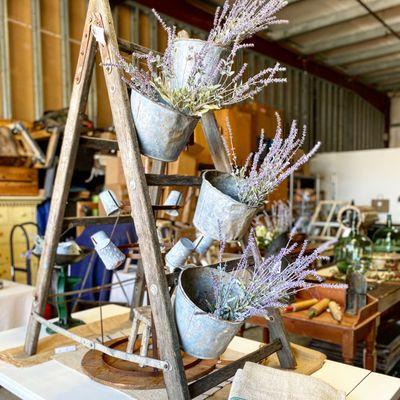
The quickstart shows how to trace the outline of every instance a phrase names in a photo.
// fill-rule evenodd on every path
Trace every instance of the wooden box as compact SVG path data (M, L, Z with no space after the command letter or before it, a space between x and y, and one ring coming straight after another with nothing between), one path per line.
M0 166L0 196L37 196L39 191L38 184L38 170L30 168L22 167Z

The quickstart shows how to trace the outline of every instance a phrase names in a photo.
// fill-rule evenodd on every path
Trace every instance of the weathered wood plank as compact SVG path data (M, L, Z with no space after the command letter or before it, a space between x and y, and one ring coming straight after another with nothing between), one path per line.
M277 354L281 367L287 369L294 369L296 366L296 361L293 354L286 332L279 310L272 308L268 309L268 316L274 318L270 321L268 321L268 327L270 335L270 340L278 339L282 342L282 347L277 353Z
M127 90L125 85L121 79L121 73L116 68L104 71L106 84L119 145L124 173L136 228L154 322L157 333L161 359L168 361L170 368L163 373L169 399L180 400L190 399L180 351L179 342L169 295L168 287L164 272L163 265L149 192L147 187L136 133L133 122ZM101 15L104 26L108 49L118 47L112 16L108 0L92 0ZM108 54L107 47L100 46L101 59L106 64Z
M114 152L118 151L118 143L116 140L100 138L83 135L80 138L80 146L81 146L97 150L108 151L114 151Z
M125 40L121 38L117 38L118 42L119 50L126 53L130 54L134 52L145 54L149 53L150 51L155 54L162 54L156 51L129 41Z
M71 228L79 226L85 226L98 225L111 224L115 223L118 217L116 216L87 216L83 217L68 217L64 218L64 226ZM152 206L153 211L172 210L178 210L181 206L166 206L160 205L158 206ZM134 222L133 218L131 214L127 215L120 215L117 223L132 223Z
M146 181L149 186L201 186L202 178L198 176L173 175L166 175L146 174ZM153 204L157 204L154 201Z
M220 171L225 172L230 172L231 168L228 155L225 149L220 131L217 124L214 113L210 111L202 116L201 121L203 129L215 168Z
M81 126L81 118L85 110L94 63L97 44L90 34L87 45L82 40L81 49L86 55L80 71L82 79L74 81L68 116L65 128L57 173L55 181L42 255L40 261L33 305L33 312L43 315L51 279L53 267L55 262L55 254L61 232L62 224L77 153ZM24 349L27 354L31 355L36 353L40 327L40 323L31 316L28 326ZM89 17L93 10L94 1L90 1L87 18L85 24L85 30L89 32Z
M239 368L243 368L246 362L253 362L257 363L266 358L270 355L280 350L282 347L280 340L274 340L274 341L258 350L255 351L231 363L200 379L189 385L189 391L192 399L221 383L233 376Z

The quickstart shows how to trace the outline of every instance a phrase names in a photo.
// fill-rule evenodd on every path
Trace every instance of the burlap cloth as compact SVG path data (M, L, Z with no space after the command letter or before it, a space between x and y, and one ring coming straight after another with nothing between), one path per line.
M255 363L247 362L243 369L237 370L231 388L229 396L229 400L323 400L345 400L345 393L333 388L328 384L318 379L313 377L269 367L263 366Z

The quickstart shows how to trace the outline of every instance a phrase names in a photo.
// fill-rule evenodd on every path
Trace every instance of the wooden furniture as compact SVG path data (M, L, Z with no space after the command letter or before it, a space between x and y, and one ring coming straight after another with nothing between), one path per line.
M39 197L0 196L0 278L7 279L11 278L10 269L11 264L9 239L11 231L14 225L20 224L26 222L36 222L36 208L44 199ZM15 265L25 265L25 260L24 254L26 250L25 240L20 231L15 233ZM36 269L38 264L36 259L32 258L33 279L32 282L35 282ZM26 228L31 239L36 233L36 229L32 226L27 226ZM16 273L16 280L22 282L26 282L26 276Z
M368 296L368 304L360 310L356 316L352 316L344 313L343 320L339 323L333 319L329 312L325 312L311 319L308 316L308 310L286 313L282 314L282 319L287 331L292 333L317 339L340 345L342 348L342 354L345 363L352 365L357 345L361 341L365 341L364 364L364 368L374 371L376 366L375 353L375 344L377 320L379 316L378 307L378 301L370 296ZM340 305L343 311L345 308L345 291L340 289L333 289L317 287L297 293L296 301L305 300L311 298L318 298L316 299L328 298L335 301ZM260 326L266 326L262 319L256 317L249 320L250 323L254 323Z
M23 368L18 368L0 361L0 385L5 389L0 389L0 398L6 397L3 392L6 390L24 399L51 400L87 400L88 398L99 399L126 400L130 397L125 393L117 389L106 386L93 381L84 375L79 373L55 360L51 360L33 367ZM312 375L345 392L349 400L397 400L400 390L400 379L371 372L367 370L332 361L325 361L323 367L312 374ZM0 332L0 351L23 345L26 327L21 327L8 331ZM200 398L211 400L227 400L230 388L225 382ZM99 307L88 310L74 313L73 317L78 318L88 323L99 320ZM127 312L127 308L114 305L107 305L102 308L103 314L106 318ZM237 355L238 348L234 347L231 351ZM41 337L48 336L42 328ZM159 400L166 400L166 395ZM143 400L142 396L136 400Z
M0 166L0 192L2 196L37 196L39 191L38 184L38 171L37 169L22 167Z
M295 363L284 332L281 327L274 330L277 335L274 341L259 350L188 385L186 377L170 299L168 283L165 275L152 206L152 202L157 200L159 190L149 190L147 185L126 87L117 68L103 67L104 74L126 182L141 254L141 262L145 277L159 349L160 359L147 360L140 356L124 352L123 356L99 343L92 341L79 341L83 345L120 358L148 366L152 365L162 370L168 397L175 400L185 400L198 396L231 376L248 360L258 361L273 353L278 352L282 366L286 368L294 367ZM129 54L136 45L125 42L118 44L113 24L112 14L108 0L90 0L80 49L67 121L65 128L43 249L41 257L34 304L25 342L25 353L30 356L36 353L41 323L68 337L69 332L50 323L42 317L47 299L53 269L55 262L55 254L62 228L68 194L78 149L82 115L86 106L97 50L99 50L102 62L106 64L113 60L113 50L119 47ZM209 113L202 117L202 123L208 146L216 168L223 171L230 170L230 165L214 115ZM165 168L165 162L152 162L153 173L162 173ZM97 44L93 34L94 26L104 34L104 40ZM157 186L170 186L171 182L167 178ZM272 324L280 323L278 316Z

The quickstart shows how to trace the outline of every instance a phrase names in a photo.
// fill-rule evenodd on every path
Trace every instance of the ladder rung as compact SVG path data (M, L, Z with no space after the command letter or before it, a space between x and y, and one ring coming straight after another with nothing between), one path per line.
M118 151L118 142L115 140L109 139L105 139L101 138L82 135L80 139L80 144L86 147L98 150Z
M280 339L275 339L270 343L265 345L259 349L242 357L223 367L197 380L189 385L190 398L194 398L232 377L239 368L243 368L246 362L252 362L257 363L283 348L282 343Z
M83 217L64 217L64 225L70 228L78 226L85 226L105 224L112 224L116 222L117 216L87 216ZM177 206L170 206L158 205L153 207L153 211L172 210L177 210L181 207ZM132 217L129 213L129 215L120 215L118 221L120 223L133 223Z
M150 174L146 174L146 179L149 186L201 186L201 177L194 176L176 175L168 175ZM81 145L94 149L99 150L118 151L118 142L115 140L98 138L94 137L86 136L81 136Z
M130 54L134 52L136 52L144 54L151 52L155 54L161 54L160 52L147 48L132 42L127 41L121 38L117 38L118 42L119 50L126 53Z
M146 174L146 178L148 186L200 186L202 181L201 177L194 176L176 175L170 175L150 174Z

